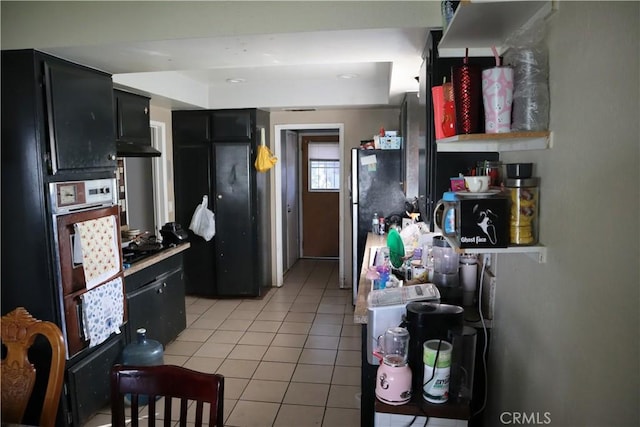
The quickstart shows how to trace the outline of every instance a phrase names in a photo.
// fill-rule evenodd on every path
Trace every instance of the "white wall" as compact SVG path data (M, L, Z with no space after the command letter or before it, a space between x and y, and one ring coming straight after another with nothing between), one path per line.
M551 20L548 34L550 53L551 117L554 145L550 150L536 152L512 153L502 159L506 161L534 161L541 180L541 216L540 239L548 248L547 264L538 264L524 255L499 256L497 296L490 356L490 403L485 425L500 426L500 413L513 411L530 412L548 413L552 426L640 426L639 336L639 174L639 100L640 4L636 2L563 2Z

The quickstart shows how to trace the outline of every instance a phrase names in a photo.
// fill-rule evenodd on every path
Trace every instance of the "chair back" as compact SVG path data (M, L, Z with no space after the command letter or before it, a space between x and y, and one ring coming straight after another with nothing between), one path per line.
M143 416L148 417L148 425L156 425L156 419L164 420L163 425L167 427L173 426L178 419L181 426L186 426L188 413L190 424L194 422L196 427L205 425L223 427L224 376L217 374L204 373L173 365L143 366L133 366L113 365L111 372L111 407L113 427L125 427L125 415L131 420L131 426L138 427L140 412L144 403L148 404L148 412ZM125 406L130 406L130 414L125 414ZM158 402L159 398L164 398L164 406ZM125 405L125 397L127 398L129 405ZM208 417L205 410L208 404ZM171 413L175 408L177 413Z
M33 390L36 378L36 370L28 357L28 351L38 335L42 335L49 343L51 347L51 360L48 380L40 417L40 426L54 427L63 384L66 354L64 339L61 330L52 322L37 320L23 307L19 307L0 318L2 343L6 348L6 355L1 364L1 410L3 423L10 423L21 424Z

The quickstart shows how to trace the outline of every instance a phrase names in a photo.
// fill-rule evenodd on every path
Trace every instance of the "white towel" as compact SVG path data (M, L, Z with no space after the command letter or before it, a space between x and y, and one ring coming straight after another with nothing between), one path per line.
M124 305L123 282L121 276L85 293L81 296L82 302L82 317L84 334L90 341L89 347L93 347L105 341L113 333L120 333L120 327L124 320Z
M74 228L76 232L74 244L74 258L76 257L78 241L80 246L82 255L82 263L85 275L86 289L90 290L112 277L121 270L120 263L120 250L117 245L118 239L117 234L116 219L114 215L87 221L74 224ZM75 258L74 262L80 261Z

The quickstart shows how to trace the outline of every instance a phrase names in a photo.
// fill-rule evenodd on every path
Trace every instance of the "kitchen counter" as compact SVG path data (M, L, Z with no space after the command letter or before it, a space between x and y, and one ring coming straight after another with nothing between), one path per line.
M376 381L376 374L378 366L369 364L366 356L367 346L367 326L368 321L367 306L367 298L371 289L371 283L366 278L366 270L370 263L372 249L386 246L386 235L381 236L369 233L367 237L360 278L358 285L358 291L354 313L354 323L362 325L361 387L362 391L361 426L369 426L374 424L375 414L407 415L421 417L427 416L438 419L440 418L458 421L455 425L465 425L471 417L471 406L469 400L457 401L450 400L447 404L432 404L427 402L420 396L415 396L408 404L397 406L386 405L375 398L374 392ZM382 419L378 419L382 424L386 424Z
M372 233L368 233L361 269L360 279L358 285L358 291L355 308L354 309L354 323L359 324L366 324L368 315L367 312L367 298L371 289L371 284L366 278L366 270L370 263L370 258L371 248L381 247L385 247L387 235L377 235Z
M157 263L186 250L190 247L190 243L188 242L179 245L175 247L171 247L163 250L146 258L135 263L131 267L124 269L124 277L129 276L138 272ZM366 313L366 305L365 307L365 315Z

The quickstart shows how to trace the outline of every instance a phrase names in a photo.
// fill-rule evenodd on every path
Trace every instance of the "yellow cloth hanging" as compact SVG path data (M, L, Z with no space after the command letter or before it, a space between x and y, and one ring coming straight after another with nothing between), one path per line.
M265 172L272 168L277 162L277 157L273 156L270 150L265 144L265 140L264 129L261 129L261 144L258 148L257 157L255 163L255 167L258 172Z

